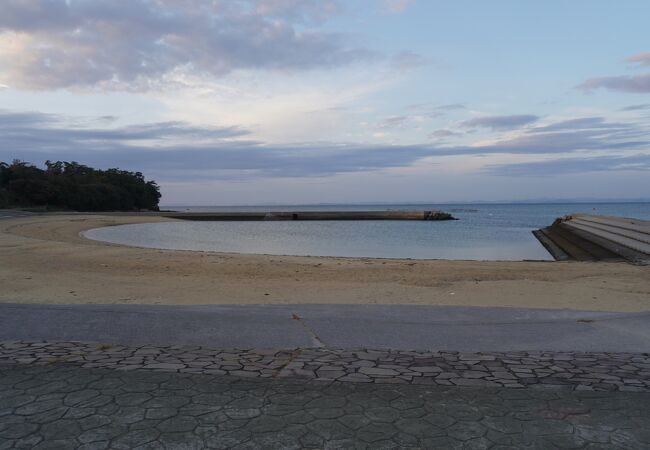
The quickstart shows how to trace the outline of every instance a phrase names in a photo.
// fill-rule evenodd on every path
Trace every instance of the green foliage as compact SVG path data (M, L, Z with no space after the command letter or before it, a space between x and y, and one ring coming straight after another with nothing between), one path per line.
M31 164L15 160L11 164L0 162L0 207L21 206L35 206L58 209L68 209L82 211L107 211L158 210L158 203L161 196L156 181L146 181L142 173L116 169L98 170L74 162L46 161L44 170Z

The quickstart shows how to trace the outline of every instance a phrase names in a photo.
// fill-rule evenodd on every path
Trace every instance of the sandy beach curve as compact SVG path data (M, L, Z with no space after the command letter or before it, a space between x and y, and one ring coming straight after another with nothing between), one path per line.
M559 262L525 262L417 260L252 255L134 248L89 240L80 235L83 231L98 227L171 220L158 217L130 215L71 215L54 214L0 220L0 302L68 304L379 304L404 304L547 308L629 312L650 310L650 267L625 263Z

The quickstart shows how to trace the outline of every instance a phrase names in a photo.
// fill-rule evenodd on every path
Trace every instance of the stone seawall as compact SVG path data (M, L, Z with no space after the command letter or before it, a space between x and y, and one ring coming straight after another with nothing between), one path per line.
M271 221L294 220L456 220L451 214L439 211L295 211L291 212L209 212L204 213L184 212L164 212L157 214L166 217L185 220L224 221Z

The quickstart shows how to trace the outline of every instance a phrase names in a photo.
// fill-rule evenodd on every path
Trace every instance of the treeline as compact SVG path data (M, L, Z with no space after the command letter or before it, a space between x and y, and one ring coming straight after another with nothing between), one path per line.
M23 161L14 161L10 163L0 162L0 208L19 207L43 207L47 209L60 209L82 211L113 211L158 210L158 205L161 194L155 181L146 181L142 173L125 171L117 169L99 170L73 162L56 162L46 161L45 170Z

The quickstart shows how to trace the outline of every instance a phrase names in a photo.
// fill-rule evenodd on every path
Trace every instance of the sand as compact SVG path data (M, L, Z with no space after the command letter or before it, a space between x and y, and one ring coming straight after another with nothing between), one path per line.
M88 303L101 304L279 304L411 304L436 305L502 306L612 311L650 311L650 267L625 263L453 261L439 260L392 260L357 258L293 257L144 249L91 241L80 236L81 231L102 226L171 220L157 217L81 215L46 215L0 221L0 302L70 304Z

